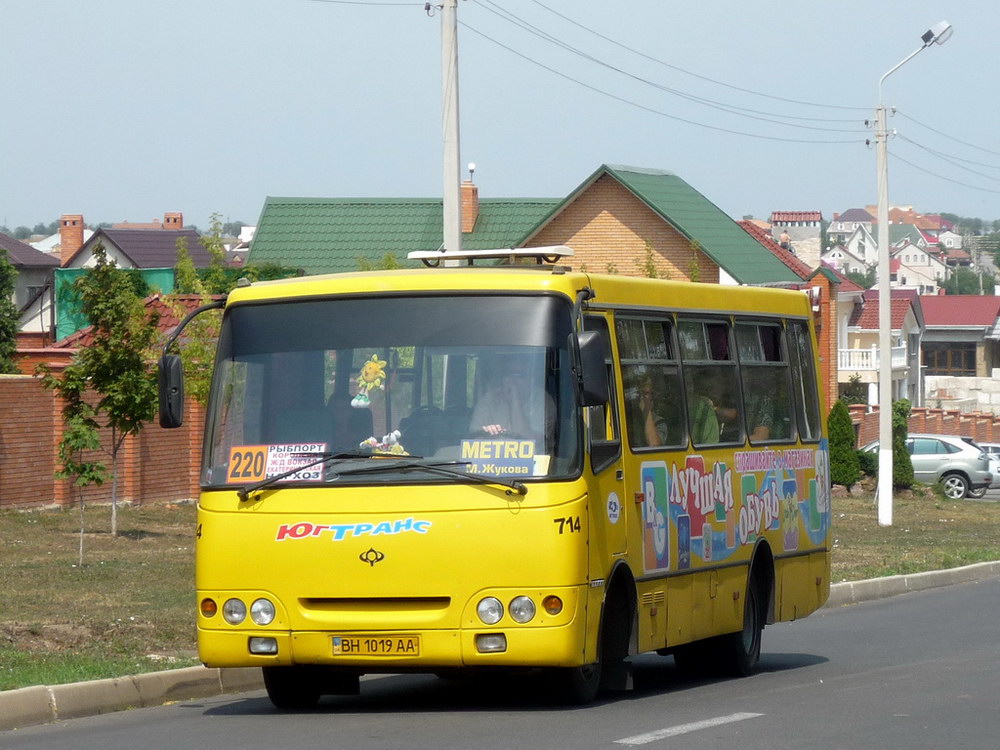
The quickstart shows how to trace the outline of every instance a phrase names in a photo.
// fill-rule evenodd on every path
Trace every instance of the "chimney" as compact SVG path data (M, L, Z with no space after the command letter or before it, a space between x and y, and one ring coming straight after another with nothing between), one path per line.
M83 236L84 230L83 216L78 214L63 214L60 219L60 265L65 266L70 259L84 244Z
M832 216L832 220L835 221L839 221L840 216L839 212L835 212Z
M183 229L183 214L179 212L168 212L164 214L163 228L167 230L179 230Z
M475 227L479 212L478 187L470 180L462 181L461 190L462 233L471 233Z

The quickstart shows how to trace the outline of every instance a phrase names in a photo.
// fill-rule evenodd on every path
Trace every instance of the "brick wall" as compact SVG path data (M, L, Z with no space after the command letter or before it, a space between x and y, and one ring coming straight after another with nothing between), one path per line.
M0 376L0 508L9 508L73 504L82 496L86 502L106 503L111 501L111 482L82 488L74 488L69 480L55 480L54 474L60 468L57 449L62 436L62 404L55 394L43 389L38 378L23 376ZM184 426L176 430L165 430L154 424L146 425L137 438L128 438L119 453L119 501L136 503L195 498L198 494L198 475L204 414L197 405L189 402L186 406L187 419ZM110 455L95 451L88 459L102 461L110 469ZM110 431L102 430L102 444L106 449L110 443Z
M695 268L698 281L717 283L719 279L719 267L611 176L603 175L572 202L526 244L530 247L565 244L571 246L575 253L574 258L563 260L575 269L604 274L611 268L621 275L646 276L647 247L653 250L651 258L659 278L689 280Z
M52 437L56 412L51 394L45 392L34 378L23 376L0 376L0 506L4 507L51 503L54 495L55 456Z
M824 274L818 273L809 282L809 287L817 287L819 291L818 303L819 311L813 315L816 328L818 355L820 363L819 385L824 398L823 414L827 413L839 395L838 374L837 318L836 313L835 288Z
M964 412L933 408L913 408L908 423L908 432L968 436L979 442L1000 442L1000 416L985 412ZM869 407L863 404L850 405L850 410L852 421L858 434L858 448L879 439L878 406L869 411Z

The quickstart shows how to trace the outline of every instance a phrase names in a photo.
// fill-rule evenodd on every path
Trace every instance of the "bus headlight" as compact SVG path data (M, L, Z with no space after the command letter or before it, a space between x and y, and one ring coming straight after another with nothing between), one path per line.
M499 600L494 597L486 597L479 602L477 606L477 613L481 621L488 625L496 624L502 619L504 610L503 605Z
M264 626L268 625L274 620L276 612L274 604L267 599L261 598L253 602L250 609L250 615L253 622L259 626Z
M526 623L532 620L536 612L536 608L532 599L526 596L518 596L511 601L509 605L509 611L512 618L519 623Z
M230 625L239 625L245 620L247 613L246 605L240 599L231 598L226 601L223 606L223 617Z

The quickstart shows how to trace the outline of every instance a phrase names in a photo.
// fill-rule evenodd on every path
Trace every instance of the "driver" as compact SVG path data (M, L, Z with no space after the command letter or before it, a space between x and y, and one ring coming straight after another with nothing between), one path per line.
M469 428L474 432L482 431L492 436L507 434L514 436L535 438L542 436L546 418L546 400L539 389L530 387L536 382L529 375L528 361L514 360L506 363L504 368L478 400L472 414Z

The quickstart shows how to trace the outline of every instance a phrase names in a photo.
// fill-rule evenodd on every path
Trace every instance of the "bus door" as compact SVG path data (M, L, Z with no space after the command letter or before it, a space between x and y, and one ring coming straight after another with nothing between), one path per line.
M623 557L627 551L627 513L631 512L625 486L622 462L622 447L615 381L615 374L608 323L604 316L588 315L584 317L584 329L599 332L604 343L609 385L609 402L602 406L588 407L588 470L593 473L590 486L591 551L591 580L605 577L610 569L612 558Z

